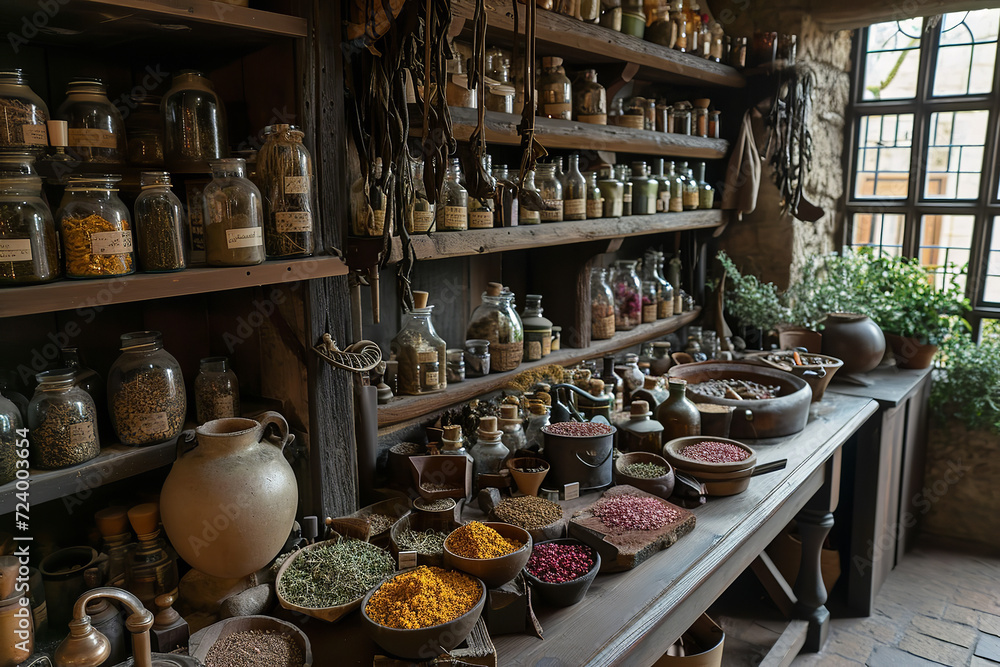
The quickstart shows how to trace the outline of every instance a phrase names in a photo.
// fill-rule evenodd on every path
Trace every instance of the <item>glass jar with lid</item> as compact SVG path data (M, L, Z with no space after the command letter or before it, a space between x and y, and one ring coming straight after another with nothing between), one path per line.
M608 270L602 267L592 267L590 284L591 296L591 339L596 340L606 340L613 337L615 330L615 299L610 285L607 280Z
M494 83L486 86L485 105L488 110L506 113L513 113L515 89L511 81L509 60L501 54L487 55L486 62L487 75Z
M648 279L643 279L641 283L642 313L642 323L651 323L656 321L658 314L659 292L659 284L655 281Z
M524 361L537 361L551 353L552 329L553 324L551 320L543 316L542 295L527 294L526 299L526 305L521 317L524 334Z
M21 69L0 70L0 117L4 118L0 126L0 147L16 147L31 146L42 148L48 146L46 123L50 119L47 105L30 87L27 79Z
M260 186L263 205L265 254L270 258L280 258L312 255L314 251L314 235L315 217L318 210L315 204L313 170L311 157L303 142L304 133L297 127L287 124L276 124L265 128L265 141L259 152L257 162L257 179Z
M628 216L633 214L633 188L631 180L631 168L625 165L616 165L616 179L623 184L622 207L622 216Z
M117 195L117 184L122 178L116 175L101 176L71 176L55 218L62 241L66 277L73 278L90 278L126 275L135 271L132 224L128 209Z
M572 108L573 104L572 85L562 65L563 59L559 57L544 57L542 61L543 65L543 71L536 83L541 102L540 109L540 115L550 118L572 120Z
M613 167L608 165L600 168L600 178L597 182L597 185L600 190L603 201L603 217L610 218L622 217L623 192L624 188L622 182L615 177Z
M563 179L563 220L584 220L587 216L586 202L587 198L587 186L586 181L579 169L579 155L573 153L569 158L569 167Z
M468 221L469 199L468 191L461 185L463 180L461 168L458 158L451 158L445 180L440 203L437 208L437 231L464 231L468 229Z
M31 466L43 469L57 469L76 465L95 458L101 451L97 425L97 412L92 398L74 382L75 372L66 368L46 371L36 375L38 385L28 407L28 425L31 441Z
M541 212L526 207L519 195L518 200L518 215L519 225L536 225L541 223ZM525 175L524 181L521 189L528 193L532 192L536 194L541 198L541 194L536 185L536 170L528 170Z
M503 432L498 427L497 416L482 416L479 421L479 427L477 431L477 441L471 452L473 463L473 481L474 491L479 491L479 475L495 474L500 472L503 462L511 453L507 446L502 442Z
M134 96L130 98L131 113L124 119L127 138L127 155L129 164L140 166L164 166L164 125L161 110L162 97L144 94L140 97Z
M42 283L57 279L60 274L58 240L52 213L42 196L41 177L24 175L0 176L0 286Z
M241 416L239 382L231 368L227 356L201 358L199 374L195 377L194 388L197 422L201 424L217 419Z
M597 82L597 72L593 69L587 69L580 72L573 86L573 115L577 121L592 124L607 125L607 108L606 89Z
M692 135L692 124L691 109L686 107L679 106L675 106L673 113L673 129L674 133L688 135Z
M709 110L708 129L708 137L717 139L720 138L721 128L720 112L717 110Z
M20 412L16 405L11 401L0 395L0 485L7 484L15 479L18 456L18 445L22 440L22 434L18 432L24 428Z
M440 391L447 387L447 373L441 371L442 363L446 364L447 347L445 341L438 336L431 320L433 306L428 305L429 293L422 291L413 291L414 309L408 313L404 313L400 330L390 343L390 351L398 363L397 378L397 391L402 394L415 395Z
M625 331L633 329L641 323L642 315L641 283L636 271L636 260L616 260L611 280L611 285L614 296L615 310L615 328L619 331Z
M421 234L428 233L434 230L435 216L435 206L429 200L424 179L424 162L422 158L417 158L412 163L413 202L409 208L406 223L407 232Z
M160 331L138 331L122 334L121 339L121 354L110 369L107 383L110 414L113 428L121 444L136 446L149 445L167 441L179 434L184 425L187 407L184 381L178 361L164 348Z
M142 172L140 179L142 189L135 202L136 230L135 250L140 267L145 272L169 272L183 269L187 266L184 212L182 203L172 191L170 175L166 172Z
M708 125L709 113L707 107L697 106L692 111L692 135L702 137L708 137Z
M587 202L586 200L587 219L596 219L604 217L604 201L602 192L598 185L596 171L589 171L586 176L587 182Z
M535 185L545 205L545 210L540 211L541 222L560 222L564 219L563 208L563 186L556 174L556 163L539 163L536 167Z
M200 72L185 69L174 75L171 87L164 96L161 105L164 121L164 152L168 167L172 170L205 169L207 162L228 157L228 139L226 114L222 101L216 93L212 82Z
M57 116L68 123L68 144L76 158L86 163L124 164L126 153L126 138L123 118L118 108L108 99L106 87L100 79L81 78L70 80L66 92L67 98L58 109Z
M203 190L203 216L205 228L206 258L208 264L214 266L243 266L260 264L264 261L265 255L264 247L262 198L259 190L245 175L245 161L240 158L226 158L210 162L213 179Z
M658 194L658 184L656 180L650 177L648 167L645 162L637 161L632 163L632 215L647 215L656 213L656 202Z
M619 125L640 130L644 129L646 124L646 110L647 100L643 97L633 97L626 102L623 115L619 119Z
M523 357L524 330L521 319L513 305L514 295L499 283L490 282L482 296L482 304L475 309L470 317L466 338L488 340L491 357L491 372L503 372L513 370L520 364Z

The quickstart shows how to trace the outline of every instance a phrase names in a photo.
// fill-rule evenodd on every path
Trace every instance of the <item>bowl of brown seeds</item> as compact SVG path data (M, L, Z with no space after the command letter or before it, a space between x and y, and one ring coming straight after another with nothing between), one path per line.
M191 636L189 643L189 654L209 667L312 667L313 661L310 642L306 635L293 624L268 616L256 615L226 619L202 629Z

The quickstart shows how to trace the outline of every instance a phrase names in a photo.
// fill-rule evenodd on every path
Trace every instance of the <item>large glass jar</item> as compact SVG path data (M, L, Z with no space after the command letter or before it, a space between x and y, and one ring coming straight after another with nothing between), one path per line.
M607 125L607 101L605 88L598 83L596 70L588 69L580 72L573 88L573 114L578 122Z
M12 69L0 71L0 141L0 146L11 147L29 146L44 147L48 145L46 123L49 119L48 108L42 99L32 91L21 69Z
M60 276L58 242L52 213L42 197L42 182L38 176L0 176L0 286L40 283L54 280Z
M171 87L163 98L161 105L164 119L165 158L171 170L205 169L207 161L228 157L228 135L225 109L210 80L198 71L182 71L174 75Z
M536 167L535 185L545 205L545 209L540 212L541 222L559 222L563 220L563 187L556 174L556 164L552 163L543 164L539 163Z
M584 220L587 216L586 200L587 196L587 184L579 168L579 158L578 154L572 154L569 159L569 168L563 179L563 220Z
M524 361L536 361L550 354L552 337L552 321L543 316L542 295L527 294L526 299L526 305L521 317L524 334Z
M414 290L415 309L403 315L401 328L390 344L390 351L398 363L397 378L397 392L401 394L416 395L439 391L447 388L447 375L446 371L447 354L445 341L437 335L431 320L433 306L427 305L428 293Z
M265 142L259 152L257 162L257 179L263 200L265 254L270 258L278 258L313 255L314 250L314 230L317 208L315 204L313 170L311 156L302 142L304 133L293 125L277 124L265 128Z
M623 195L624 187L621 181L615 178L612 167L603 167L601 170L601 175L597 183L603 199L603 217L610 218L622 217Z
M100 452L96 408L91 397L74 383L75 373L70 369L57 369L36 374L38 385L28 407L28 426L30 430L31 462L34 467L45 469L57 469L76 465L95 458Z
M631 170L628 166L622 165L616 165L615 168L616 179L623 184L622 205L622 215L627 216L632 215L633 211L632 202L633 204L633 189L631 181Z
M437 231L464 231L468 229L468 217L469 197L468 192L462 185L462 173L458 158L451 158L447 171L440 204L437 208Z
M607 269L600 267L592 267L590 287L591 295L591 339L596 340L606 340L613 337L615 330L615 302L613 292L607 280Z
M406 222L407 232L421 234L428 233L434 230L435 216L435 204L430 203L424 180L424 159L417 158L413 163L412 179L413 187L413 197L412 206L408 208L408 214Z
M245 175L245 161L240 158L226 158L211 162L213 179L203 190L203 216L205 228L206 256L207 264L215 266L240 266L260 264L264 261L263 219L262 198L259 190Z
M524 334L522 322L513 305L514 295L499 283L491 282L482 296L482 303L472 313L466 335L466 339L481 339L490 341L491 372L503 372L513 370L520 364L523 356L523 348Z
M208 357L200 360L200 369L194 383L194 388L197 422L201 424L217 419L241 416L239 382L231 368L227 357Z
M632 215L647 215L656 213L656 203L658 192L658 184L656 180L650 177L648 167L645 162L638 161L632 163Z
M82 176L70 177L56 218L62 241L64 264L67 278L88 278L127 275L133 273L135 268L131 217L127 208L117 195L117 184L122 178L116 175L90 177Z
M15 479L18 456L17 455L18 445L22 438L19 432L23 427L20 412L13 402L0 395L0 485L7 484Z
M518 207L518 215L519 225L536 225L541 223L541 212L528 208L521 202L519 196ZM526 172L522 188L525 192L533 192L537 194L541 197L541 193L538 191L536 183L536 170L530 170Z
M69 82L66 93L68 97L58 109L57 116L68 123L68 144L75 157L85 163L105 163L124 164L126 153L126 138L123 118L118 108L108 99L106 88L100 79L74 79Z
M128 159L129 164L141 166L164 166L164 131L163 116L160 110L162 97L145 94L142 98L131 98L133 110L125 119Z
M178 361L163 348L161 332L156 331L138 331L121 335L121 354L111 367L108 377L108 400L113 430L122 444L136 446L149 445L167 441L179 434L184 425L187 407L184 381Z
M604 201L602 192L597 183L597 171L590 171L586 174L587 184L586 193L587 191L586 211L588 219L596 219L604 217Z
M612 274L611 285L614 296L615 312L615 328L619 331L631 330L641 323L642 312L641 307L641 283L636 271L636 260L617 260Z
M148 272L169 272L183 269L187 266L184 212L183 206L178 197L172 192L170 175L166 172L141 172L141 190L134 207L136 219L136 253L141 269Z
M563 59L559 57L544 57L542 61L543 65L543 72L538 78L536 83L541 102L539 110L540 115L557 119L572 120L572 110L573 102L571 81L567 76L562 65Z

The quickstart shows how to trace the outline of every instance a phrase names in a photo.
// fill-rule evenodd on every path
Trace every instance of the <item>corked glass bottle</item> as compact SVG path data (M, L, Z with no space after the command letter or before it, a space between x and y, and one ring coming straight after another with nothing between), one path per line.
M562 65L563 59L559 57L542 57L543 71L536 83L541 102L539 110L540 115L550 118L572 120L572 85Z
M464 231L468 229L469 196L468 192L462 185L462 173L458 158L451 158L440 200L437 207L437 231Z
M526 208L519 200L517 203L519 225L536 225L541 224L541 215L539 211ZM541 195L537 188L535 178L536 170L530 170L525 173L524 182L522 188L523 190L537 193L541 198Z
M483 303L474 310L471 316L466 336L467 340L474 339L488 340L490 344L491 362L491 372L503 372L513 370L521 363L523 356L523 344L524 334L521 319L513 307L514 295L503 287L500 283L490 282L482 296Z
M503 434L501 440L511 453L527 448L527 440L518 406L510 404L502 404L500 408L501 415L498 421L498 425Z
M668 383L669 397L656 409L656 418L664 428L663 437L664 443L677 438L701 434L701 417L696 405L686 397L686 381L679 378L669 378Z
M603 357L603 372L600 378L604 383L605 393L614 396L614 411L619 412L624 409L624 383L622 377L615 372L615 358L613 354L608 354Z
M446 342L438 336L431 321L432 306L427 304L429 293L421 291L413 291L414 309L404 315L400 331L390 342L390 351L398 363L397 378L397 390L399 394L416 395L441 391L447 387L446 371L441 365L447 363Z
M579 155L571 154L569 160L569 167L563 179L563 220L583 220L587 218L586 202L587 198L587 183L579 168Z
M263 199L265 253L270 258L279 258L312 255L314 250L314 231L316 207L314 200L314 183L311 156L302 142L304 133L293 125L277 124L265 128L265 142L259 152L257 163L257 179Z
M408 209L408 214L406 222L406 228L409 233L425 234L435 230L435 204L430 203L424 181L424 160L418 157L413 163L412 179L413 187L413 197L412 204Z
M662 449L663 427L659 422L651 419L652 413L647 402L643 400L634 400L630 407L630 419L621 426L620 448L628 452L646 452L660 455Z
M479 481L479 476L485 474L495 474L499 472L504 460L510 455L510 451L502 442L503 433L498 427L496 416L485 416L480 418L477 434L478 440L472 449L473 467L473 480L474 492L480 488Z

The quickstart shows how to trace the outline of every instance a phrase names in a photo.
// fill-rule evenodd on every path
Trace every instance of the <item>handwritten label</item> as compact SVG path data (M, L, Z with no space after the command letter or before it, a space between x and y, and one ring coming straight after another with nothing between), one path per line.
M542 221L548 222L563 221L563 200L545 199L544 202L546 208L552 210L544 210L540 212L540 217Z
M398 555L398 565L400 570L417 567L417 559L418 555L416 551L400 551Z
M170 431L167 412L157 412L141 415L139 417L139 426L141 431L148 435L155 435Z
M428 232L431 228L434 222L435 213L433 209L429 211L422 211L414 210L413 212L411 228L411 232L420 233Z
M429 371L425 373L425 380L424 384L428 386L435 386L440 384L439 375L439 371Z
M563 211L564 217L583 218L586 214L586 200L582 198L577 199L568 199L564 201Z
M32 257L31 246L31 241L28 239L6 239L0 238L0 261L31 261Z
M115 255L129 253L133 250L132 236L130 230L123 230L119 231L101 232L92 233L90 237L92 249L91 252L95 255Z
M68 128L68 145L74 147L84 147L113 149L117 148L117 141L115 136L107 130L94 128Z
M469 216L469 229L489 229L493 228L493 212L487 209L481 209L474 211L470 211Z
M284 179L284 188L285 194L309 194L309 177L305 176L286 176Z
M227 249L233 249L251 247L255 247L263 245L263 236L261 227L253 228L241 228L226 230L227 244Z
M87 421L70 425L70 444L75 445L92 442L95 438L94 431L94 425L92 421Z
M563 490L563 498L566 500L572 500L580 497L580 486L579 482L573 482L564 485Z
M279 212L275 213L275 222L278 233L307 232L312 231L312 226L311 213L303 211L296 211L294 212Z
M587 218L599 218L603 217L604 199L591 199L587 201Z
M23 143L27 145L48 145L48 140L46 126L38 124L27 124L22 126Z
M453 231L458 230L465 230L468 226L468 211L467 207L457 206L444 206L444 229Z

